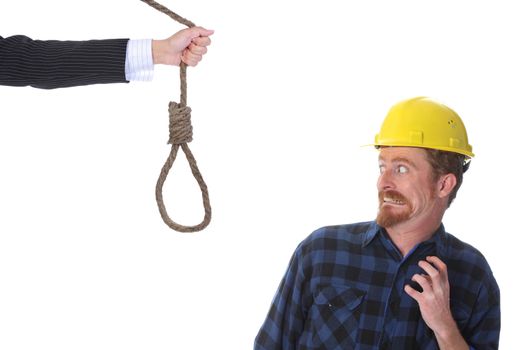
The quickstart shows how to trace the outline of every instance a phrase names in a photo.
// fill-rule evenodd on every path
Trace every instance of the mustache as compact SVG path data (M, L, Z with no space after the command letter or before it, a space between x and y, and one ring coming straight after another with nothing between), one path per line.
M396 191L392 190L389 190L385 191L379 191L378 194L378 198L381 204L383 202L385 197L387 197L397 201L401 201L405 203L409 202L408 201L407 198L400 193Z

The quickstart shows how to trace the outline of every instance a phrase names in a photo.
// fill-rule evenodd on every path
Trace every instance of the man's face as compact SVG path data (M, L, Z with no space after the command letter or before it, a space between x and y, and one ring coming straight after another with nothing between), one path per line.
M402 223L423 224L435 217L437 210L436 200L437 186L432 176L432 169L427 159L426 152L422 148L402 147L388 147L380 149L379 162L380 175L377 184L379 199L379 207L377 219L378 224L386 228L395 226Z

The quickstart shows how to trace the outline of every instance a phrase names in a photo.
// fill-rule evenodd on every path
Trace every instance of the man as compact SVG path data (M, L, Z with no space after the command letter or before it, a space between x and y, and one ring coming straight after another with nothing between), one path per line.
M419 97L397 103L389 112L374 143L379 150L379 177L378 182L379 210L375 221L348 225L325 227L314 232L298 246L276 294L267 317L255 340L255 349L400 349L477 349L498 349L500 318L499 288L485 259L479 251L446 232L441 222L445 212L454 198L473 155L462 120L453 110L431 99Z
M152 79L154 64L179 65L181 61L190 66L196 66L207 50L213 31L200 27L192 27L178 32L164 40L140 40L118 39L94 40L82 41L34 40L22 35L18 35L6 38L0 37L0 85L17 86L30 86L47 89L105 83L122 83L134 80L148 81Z

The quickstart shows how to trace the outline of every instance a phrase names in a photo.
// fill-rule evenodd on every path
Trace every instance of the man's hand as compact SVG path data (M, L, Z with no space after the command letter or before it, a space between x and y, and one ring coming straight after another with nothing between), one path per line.
M419 306L421 314L427 326L433 330L436 336L440 349L468 349L468 345L460 334L450 308L450 289L446 264L435 256L428 256L426 260L421 260L418 264L427 274L415 274L411 279L420 284L423 290L419 292L407 284L404 289L406 293L416 300Z
M180 31L168 38L163 40L153 40L152 44L153 64L180 65L181 61L190 66L196 66L201 60L211 42L210 37L214 31L205 29L201 27L192 27Z

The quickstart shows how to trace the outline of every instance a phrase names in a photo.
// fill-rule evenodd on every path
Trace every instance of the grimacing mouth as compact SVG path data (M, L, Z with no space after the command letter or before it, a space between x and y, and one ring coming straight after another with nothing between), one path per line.
M406 202L400 199L394 198L387 195L386 195L382 197L382 203L392 204L397 205L404 205L405 203Z

